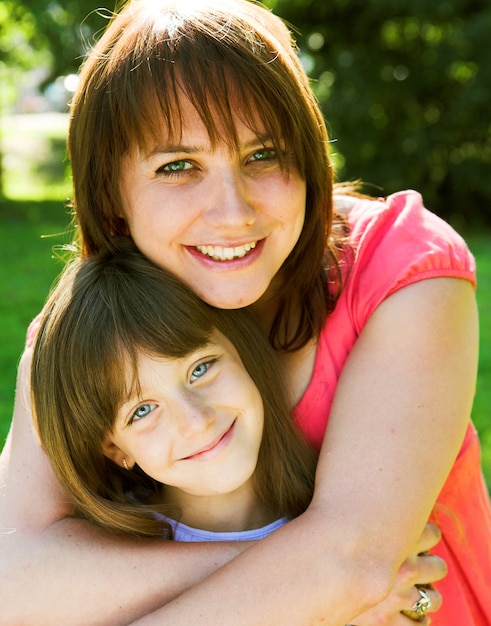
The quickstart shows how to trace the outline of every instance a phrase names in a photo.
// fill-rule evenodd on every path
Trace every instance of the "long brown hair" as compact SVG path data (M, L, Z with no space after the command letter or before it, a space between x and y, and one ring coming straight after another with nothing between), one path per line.
M125 364L132 363L134 384L138 385L138 353L179 358L206 344L214 330L218 330L232 342L262 397L264 408L264 431L254 478L258 498L276 515L296 516L308 506L313 490L315 458L293 423L283 385L283 377L276 353L252 316L246 310L224 311L208 306L174 276L152 264L125 240L115 252L84 261L77 260L67 267L47 303L35 345L31 373L31 385L35 419L42 444L62 485L73 502L78 514L114 531L159 537L166 531L164 522L157 520L153 512L174 513L169 507L136 502L135 494L145 497L160 490L160 485L137 468L129 473L102 455L102 443L114 425L118 408L129 392Z
M190 3L185 0L132 0L116 15L82 67L79 88L73 101L69 140L74 186L73 202L78 222L82 255L87 256L114 249L114 237L128 234L126 221L121 217L121 178L123 157L137 148L144 150L160 131L171 137L180 137L182 119L181 102L183 93L195 107L208 131L212 144L225 141L232 149L238 143L234 119L238 106L241 119L255 129L259 120L278 148L284 146L307 184L306 217L299 241L282 266L282 297L270 334L271 343L278 349L296 350L317 336L339 293L339 289L328 289L326 275L337 267L336 250L342 229L332 229L334 216L332 202L333 174L329 156L329 141L324 121L290 32L281 19L259 4L246 0L206 0ZM282 165L287 171L289 162L286 156Z

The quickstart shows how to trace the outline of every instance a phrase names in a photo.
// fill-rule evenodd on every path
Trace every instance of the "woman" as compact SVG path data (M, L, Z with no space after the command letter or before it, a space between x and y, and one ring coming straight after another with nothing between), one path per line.
M114 236L130 236L146 256L177 275L208 303L225 309L250 306L282 357L298 423L309 441L321 448L313 501L306 512L199 583L194 584L238 553L241 546L205 546L200 555L176 545L161 547L160 568L150 548L108 539L88 527L62 519L70 513L42 456L29 439L30 421L22 365L5 492L10 505L5 524L18 527L29 511L31 525L22 541L9 537L9 559L17 564L15 582L29 580L26 570L51 574L39 564L55 542L63 538L64 572L73 566L85 581L94 562L91 613L72 620L117 623L117 606L124 606L126 622L164 603L164 608L141 623L227 624L345 624L386 596L407 556L411 553L432 509L445 529L443 548L451 572L442 586L445 606L432 623L482 625L491 615L488 597L490 510L479 467L477 438L469 423L477 363L477 320L474 293L474 262L459 236L424 209L418 194L406 193L375 201L334 194L324 123L282 21L250 2L198 3L132 2L113 22L85 64L73 108L69 142L74 175L74 200L84 256L113 248ZM409 623L398 611L411 608L421 595L413 586L413 595L395 610L393 623ZM62 606L74 586L66 583L58 609L61 623L72 607ZM123 571L131 580L118 576L118 595L109 597L105 584ZM44 507L32 512L32 493L39 494ZM42 598L30 597L32 607L52 591L45 581Z

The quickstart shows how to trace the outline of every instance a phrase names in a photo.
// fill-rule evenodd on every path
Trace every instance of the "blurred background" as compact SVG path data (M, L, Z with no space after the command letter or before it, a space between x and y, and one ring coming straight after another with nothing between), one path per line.
M473 416L483 442L483 464L489 487L491 483L491 3L487 0L326 0L266 0L266 4L292 26L302 60L327 119L338 180L364 179L371 194L385 195L404 188L415 188L423 194L427 206L449 222L465 236L478 262L478 297L481 320L481 347L478 386ZM77 72L84 55L105 26L114 7L114 0L0 0L0 448L4 442L11 416L17 362L21 353L28 323L41 308L52 280L62 267L61 247L70 240L69 220L70 170L65 151L68 103L77 83Z

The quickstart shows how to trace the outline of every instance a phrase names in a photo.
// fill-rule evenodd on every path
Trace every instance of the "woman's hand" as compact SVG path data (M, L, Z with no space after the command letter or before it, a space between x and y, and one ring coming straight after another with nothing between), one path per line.
M447 572L445 561L439 557L428 554L428 551L436 545L440 539L440 532L436 526L427 524L415 550L404 562L399 570L393 589L386 599L354 620L352 626L410 626L411 622L416 621L424 626L430 625L430 616L426 616L421 620L415 620L401 613L401 611L410 611L412 607L421 597L416 585L423 587L431 602L428 612L435 612L441 607L442 601L441 594L430 585L433 583L444 578Z

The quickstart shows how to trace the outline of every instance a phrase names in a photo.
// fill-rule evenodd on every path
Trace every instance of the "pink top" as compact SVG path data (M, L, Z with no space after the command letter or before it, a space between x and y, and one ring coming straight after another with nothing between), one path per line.
M321 446L337 381L349 353L370 315L385 298L400 288L426 278L437 277L459 277L475 283L475 263L463 240L450 226L424 208L419 194L411 191L396 194L383 201L349 199L351 207L348 217L351 228L350 238L354 251L354 261L343 292L334 311L329 317L319 339L313 375L308 388L295 410L296 418L307 439L317 447ZM432 626L491 626L491 505L480 467L480 447L474 427L470 424L460 453L438 500L433 517L443 532L443 539L434 552L444 557L449 567L448 577L437 585L444 598L443 608L436 614L432 614ZM34 340L39 324L39 315L28 329L28 345Z
M337 381L350 350L371 314L386 297L400 288L423 279L434 277L459 277L475 283L475 262L461 237L447 224L424 208L419 194L411 191L396 194L383 201L349 199L352 206L348 215L351 231L350 240L353 246L353 263L343 291L334 311L329 317L319 339L313 374L308 388L295 410L296 419L307 439L317 447L321 446ZM470 423L462 448L438 500L432 517L442 531L444 537L434 552L445 558L450 571L445 580L436 585L443 595L443 609L432 616L432 626L491 626L491 505L480 467L480 448L475 428Z

